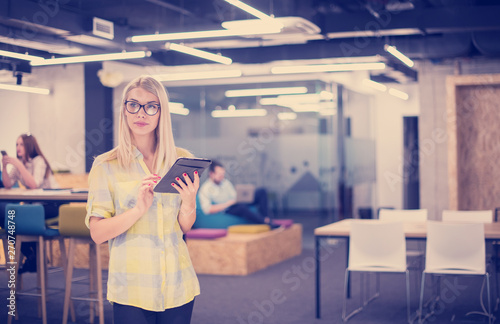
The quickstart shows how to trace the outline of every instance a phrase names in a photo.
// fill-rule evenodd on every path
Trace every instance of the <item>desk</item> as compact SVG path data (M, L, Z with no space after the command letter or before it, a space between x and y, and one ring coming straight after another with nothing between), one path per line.
M0 188L0 202L55 202L59 203L80 202L86 202L88 197L88 193L82 192L72 193L71 190L54 190L32 189L24 189L16 188L10 189Z
M316 270L315 280L316 288L316 295L315 299L316 307L316 319L321 317L320 265L320 243L321 239L333 238L346 240L347 257L348 255L349 240L351 224L353 221L372 222L376 222L379 220L362 220L344 219L344 220L316 228L314 232L315 238L315 248ZM426 240L427 230L426 223L404 223L404 230L406 239L422 240ZM484 225L485 227L485 237L486 241L500 241L500 223L489 223Z

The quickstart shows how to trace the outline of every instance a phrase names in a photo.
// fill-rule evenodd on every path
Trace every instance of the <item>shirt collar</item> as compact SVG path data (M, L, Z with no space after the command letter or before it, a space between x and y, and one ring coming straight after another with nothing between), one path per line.
M143 156L141 152L140 152L136 146L133 146L133 148L134 156L138 158L141 157L139 158L143 158Z

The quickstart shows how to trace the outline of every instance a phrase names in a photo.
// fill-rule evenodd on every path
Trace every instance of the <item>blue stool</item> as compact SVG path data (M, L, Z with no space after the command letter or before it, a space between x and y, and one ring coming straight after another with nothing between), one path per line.
M24 295L41 297L41 312L43 324L47 324L46 295L47 297L47 260L44 247L47 239L59 238L61 249L61 255L63 259L63 268L65 269L66 258L65 253L64 243L57 229L46 228L44 209L42 205L32 204L8 204L6 207L5 222L5 228L8 232L9 228L14 230L15 238L15 260L16 296ZM21 259L21 244L24 242L37 242L37 252L38 256L37 265L38 288L40 289L40 293L16 292L20 287L19 273L18 272ZM8 315L8 323L10 324L12 320L12 316ZM16 315L16 319L19 311L17 310Z

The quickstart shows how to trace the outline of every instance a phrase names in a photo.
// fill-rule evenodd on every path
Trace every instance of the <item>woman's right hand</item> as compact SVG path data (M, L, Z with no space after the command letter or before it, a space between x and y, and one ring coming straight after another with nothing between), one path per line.
M141 214L141 216L145 214L147 210L151 207L153 200L154 196L153 189L160 177L156 175L149 175L144 177L142 181L141 188L140 186L137 199L137 203L135 208L137 208Z
M23 163L18 159L15 157L7 156L3 156L2 161L3 166L6 166L7 164L11 164L15 167L18 168L20 163L21 164Z

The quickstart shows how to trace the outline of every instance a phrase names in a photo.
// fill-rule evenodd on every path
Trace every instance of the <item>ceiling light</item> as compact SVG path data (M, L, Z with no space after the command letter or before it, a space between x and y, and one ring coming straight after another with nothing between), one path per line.
M356 71L354 70L380 70L385 69L386 66L385 63L379 62L374 63L357 63L335 64L329 64L307 65L285 66L276 66L271 68L271 73L275 74L307 73L326 72Z
M291 105L304 104L315 104L321 102L323 99L322 94L310 93L312 94L301 94L281 95L277 97L273 98L263 98L258 102L262 105L278 105L287 107L291 107Z
M62 64L79 63L101 61L119 60L139 58L143 58L151 55L151 52L141 51L136 51L134 52L125 52L117 53L101 54L93 55L77 56L60 58L46 59L42 61L32 61L29 63L33 66L38 66L53 65Z
M239 36L257 35L266 34L271 34L278 33L282 30L280 28L266 28L247 30L220 30L198 31L191 32L169 33L162 34L144 35L132 36L128 41L136 43L137 42L165 41L204 38L226 37Z
M219 110L215 110L211 112L211 116L215 118L232 117L258 117L265 116L267 115L267 111L268 110L259 108L260 109L237 109Z
M168 106L169 110L169 112L175 114L183 115L185 116L189 114L190 110L186 108L185 109L184 104L175 102L169 102Z
M385 92L387 89L388 88L384 85L378 82L373 81L368 79L364 79L362 82L363 85L375 90L382 91L380 92Z
M227 2L237 7L254 16L260 19L266 20L267 19L273 19L273 17L269 16L262 12L238 0L224 0Z
M407 100L409 99L409 95L406 93L402 91L392 88L390 88L388 92L390 94L403 100Z
M268 30L281 31L285 27L283 23L280 22L276 19L269 20L251 19L247 19L245 20L241 20L225 21L221 23L222 27L228 30L254 30L252 31L259 30Z
M384 50L391 54L409 67L411 67L410 68L414 66L414 62L409 58L405 55L396 49L396 47L392 46L386 44L384 47Z
M422 34L421 30L417 28L402 28L398 29L389 29L367 30L361 30L353 31L337 32L327 33L326 36L329 39L349 38L366 37L395 36L418 35Z
M0 43L10 44L11 45L44 51L52 53L55 53L63 55L76 55L82 53L82 49L78 47L66 45L42 43L43 42L29 40L22 38L10 38L6 36L0 36ZM37 24L37 29L39 26Z
M332 92L326 91L324 91L324 90L320 92L320 95L321 99L326 100L332 100L336 97L335 96Z
M31 87L18 85L0 84L0 89L7 90L23 92L38 94L42 94L46 95L50 94L50 89Z
M297 118L297 114L293 112L281 112L277 114L277 118L280 120L295 120Z
M226 57L197 49L173 43L166 43L165 46L167 49L175 51L194 56L202 58L216 62L228 65L232 64L232 59Z
M307 87L281 87L279 88L269 88L251 89L229 90L226 91L225 94L226 97L239 97L260 96L270 95L289 94L300 94L307 93L308 90Z
M1 50L0 51L0 56L3 56L15 58L23 60L32 61L40 60L44 60L44 58L42 57L23 54L12 52Z
M294 105L290 105L287 107L291 108L294 112L319 112L322 108L320 105L316 104L296 104Z
M239 70L223 70L217 71L213 70L209 71L191 72L177 73L173 73L157 75L153 75L160 81L169 81L192 80L211 79L220 78L224 78L239 77L242 75L242 71L238 69Z

